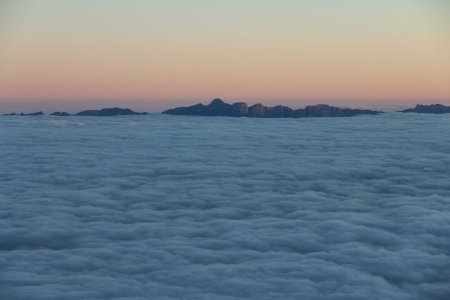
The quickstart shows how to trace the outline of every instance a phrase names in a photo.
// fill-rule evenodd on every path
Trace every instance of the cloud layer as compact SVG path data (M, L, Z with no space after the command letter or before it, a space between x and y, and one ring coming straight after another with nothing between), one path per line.
M450 292L450 134L450 116L385 115L330 119L241 119L152 115L110 118L0 117L0 299L358 299L448 299Z

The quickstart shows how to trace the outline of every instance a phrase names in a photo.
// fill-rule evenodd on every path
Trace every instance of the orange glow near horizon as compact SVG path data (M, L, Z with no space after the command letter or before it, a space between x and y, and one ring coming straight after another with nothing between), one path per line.
M346 99L384 100L391 99L430 102L450 98L450 5L444 1L382 1L378 2L342 0L332 4L328 1L274 1L230 1L226 3L193 1L190 5L177 0L169 4L159 1L145 1L137 3L118 1L112 6L106 1L87 2L35 1L19 1L0 3L0 36L3 44L0 50L0 98L84 98L207 99L218 97L229 99L268 99L283 98L296 99Z

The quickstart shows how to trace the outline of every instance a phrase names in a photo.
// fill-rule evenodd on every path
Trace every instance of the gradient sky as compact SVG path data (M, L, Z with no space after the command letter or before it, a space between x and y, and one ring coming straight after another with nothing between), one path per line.
M290 0L189 0L154 1L104 0L0 0L0 99L7 99L189 99L204 101L218 96L231 101L238 99L266 99L265 104L280 103L277 99L290 99L298 102L322 100L332 104L346 99L356 104L362 104L368 101L384 103L448 102L450 98L450 0L318 0L312 1Z

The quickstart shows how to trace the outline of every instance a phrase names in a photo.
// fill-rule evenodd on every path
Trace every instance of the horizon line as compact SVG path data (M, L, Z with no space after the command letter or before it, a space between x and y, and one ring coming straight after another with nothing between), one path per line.
M160 113L170 108L191 106L200 103L207 104L212 100L219 97L210 97L208 98L128 98L0 98L0 114L11 113L33 113L38 111L42 111L46 113L58 112L64 112L75 113L83 110L107 108L112 107L124 107L143 112L156 113ZM386 99L336 99L315 99L311 98L307 99L279 98L250 98L227 97L218 99L231 103L240 102L246 102L250 105L261 103L269 107L280 105L287 106L294 109L304 108L309 105L324 104L342 108L369 109L390 112L414 107L418 104L439 104L450 105L450 99L400 99L396 100Z
M119 100L142 101L193 101L191 100L201 101L207 99L211 100L216 99L234 99L263 100L287 100L294 101L292 100L305 101L428 101L432 100L443 101L450 101L450 97L429 97L407 98L366 98L344 97L256 97L258 96L244 97L237 96L227 97L214 96L206 97L188 97L184 98L176 97L102 97L72 97L69 96L65 97L0 97L0 101L11 101L15 100L22 101L50 101L57 100L70 101L79 100L83 101L92 100L96 101Z

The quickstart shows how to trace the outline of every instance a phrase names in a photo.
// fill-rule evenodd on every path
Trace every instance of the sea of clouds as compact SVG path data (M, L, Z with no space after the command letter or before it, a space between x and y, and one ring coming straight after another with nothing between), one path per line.
M0 299L346 299L450 299L450 115L417 115L391 113L383 115L348 118L268 119L169 116L159 115L111 117L0 117Z

